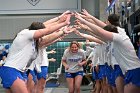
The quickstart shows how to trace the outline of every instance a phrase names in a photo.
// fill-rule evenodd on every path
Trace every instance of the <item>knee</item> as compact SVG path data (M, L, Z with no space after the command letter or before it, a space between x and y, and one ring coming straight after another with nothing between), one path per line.
M69 93L74 93L74 89L69 89Z

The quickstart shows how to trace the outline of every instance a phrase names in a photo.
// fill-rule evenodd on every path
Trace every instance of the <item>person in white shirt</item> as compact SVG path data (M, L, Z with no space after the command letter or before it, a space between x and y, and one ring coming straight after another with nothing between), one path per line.
M68 14L59 18L61 17L57 17L54 19L58 20L55 24L49 27L45 28L45 23L37 22L33 22L28 29L25 29L18 33L13 42L9 51L9 53L5 61L5 63L0 70L0 76L2 80L3 87L5 88L7 92L12 93L28 93L28 91L25 83L23 79L24 79L22 75L31 64L36 57L38 52L38 45L43 45L43 42L40 43L39 38L43 37L46 35L48 35L59 29L62 27L67 25L71 23L69 21L71 16L72 15ZM49 39L45 40L45 42L52 42L50 41L57 39L54 36ZM64 33L64 31L58 31L57 34L59 35L63 35ZM60 19L64 19L62 20L60 22ZM35 30L34 28L35 26ZM39 29L36 29L37 28Z
M54 49L50 51L47 51L46 53L46 49L48 48L43 48L42 47L41 51L40 55L41 53L40 58L43 59L39 62L41 62L40 67L41 65L41 72L37 72L37 78L38 80L36 86L36 93L44 93L44 89L46 84L47 74L48 76L48 70L49 62L55 62L55 61L54 57L52 60L52 58L50 59L48 58L48 54L55 54L56 52Z
M73 92L80 93L80 88L83 76L83 65L86 64L86 56L84 50L80 48L80 46L78 42L77 41L73 41L70 43L70 47L65 50L62 58L62 63L65 68L66 77L67 85L68 83L69 93L75 93Z
M119 34L124 35L126 38L126 33L124 29L124 28L119 27L121 26L120 23L120 16L117 14L111 14L109 15L106 23L101 21L102 20L100 20L96 18L90 14L84 9L83 9L82 13L83 15L82 16L87 20L91 19L90 22L92 22L92 23L97 25L103 28L107 25L110 24L111 24L117 27ZM124 78L122 76L118 76L116 79L116 86L118 93L124 93ZM120 67L118 66L120 65L116 66L118 70L120 69L121 70ZM83 29L85 29L87 30L90 28L87 29L87 27ZM120 70L120 75L121 73L121 72Z
M114 46L114 55L121 68L121 70L122 68L124 72L125 70L125 84L126 82L124 89L124 93L133 93L131 92L139 93L140 91L140 78L137 77L140 77L140 75L137 73L140 73L140 63L130 39L129 40L128 36L123 34L123 35L118 33L114 33L113 31L117 32L118 30L115 26L111 25L112 29L110 29L110 32L106 30L105 30L98 26L87 21L83 18L79 15L81 14L76 13L75 17L81 22L84 24L85 24L90 28L91 28L94 33L100 37L104 38L104 40L113 42Z

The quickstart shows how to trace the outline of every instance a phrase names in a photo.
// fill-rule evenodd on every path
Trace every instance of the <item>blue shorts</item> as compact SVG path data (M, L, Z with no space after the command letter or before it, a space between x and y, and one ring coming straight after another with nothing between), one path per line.
M106 78L106 66L104 65L99 65L99 71L98 75L100 80L102 80L105 76Z
M115 74L113 69L111 69L113 68L107 65L106 66L106 75L108 82L110 85L115 87L116 86L115 83Z
M124 78L123 72L122 71L119 65L114 65L114 69L115 81L119 75L120 76Z
M96 80L99 80L99 72L96 72L95 67L93 69L94 71L92 73L92 78Z
M24 81L27 81L28 80L28 76L27 72L22 72L24 73L21 73L24 79Z
M127 84L131 83L139 87L140 87L140 68L135 68L137 69L129 70L127 71L125 75L125 84Z
M22 77L22 72L21 72L14 68L3 66L0 68L0 76L2 80L2 82L0 83L2 83L4 88L9 89L17 78L19 78L23 80L24 80L23 75Z
M32 75L34 83L37 83L37 78L36 74L37 74L35 70L29 70L29 73Z
M44 77L45 81L48 73L48 67L46 66L41 66L41 72L39 73L37 73L37 78L39 81L42 77L43 79Z
M65 75L66 78L74 78L79 75L83 76L84 71L83 73L83 71L79 71L75 73L72 73L66 72Z

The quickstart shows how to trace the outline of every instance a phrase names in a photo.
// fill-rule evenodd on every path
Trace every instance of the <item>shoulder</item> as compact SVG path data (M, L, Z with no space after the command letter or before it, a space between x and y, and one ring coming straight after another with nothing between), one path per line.
M79 49L78 52L84 53L86 52L82 49Z

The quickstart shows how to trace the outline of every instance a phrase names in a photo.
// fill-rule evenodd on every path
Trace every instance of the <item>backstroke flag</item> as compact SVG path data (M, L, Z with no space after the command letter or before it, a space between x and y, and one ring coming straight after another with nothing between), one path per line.
M112 8L116 2L118 0L109 0L109 2L110 2L108 7L106 8L106 12L110 10L111 8L112 10Z

